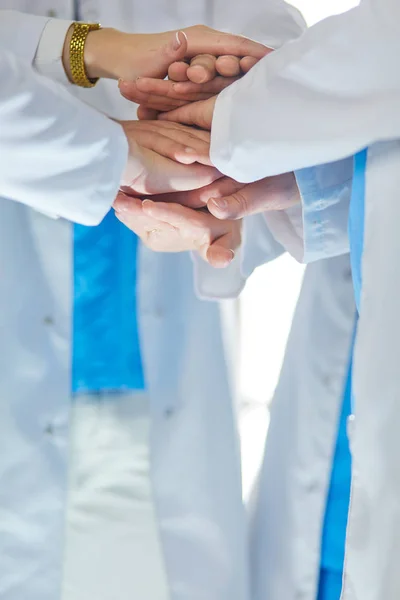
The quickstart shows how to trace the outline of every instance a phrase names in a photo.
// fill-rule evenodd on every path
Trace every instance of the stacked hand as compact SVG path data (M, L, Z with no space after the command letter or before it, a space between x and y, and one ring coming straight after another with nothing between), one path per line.
M244 38L219 33L204 27L195 27L185 30L186 35L177 34L170 50L163 52L159 67L142 65L135 68L134 77L124 75L118 83L123 96L139 104L138 114L142 121L122 124L130 142L131 155L140 160L142 168L131 177L129 165L115 207L118 218L139 235L147 246L157 251L172 251L197 250L203 258L216 267L225 267L232 261L235 251L240 244L240 218L257 212L285 209L300 200L294 174L270 178L246 185L222 176L211 164L209 157L210 133L217 94L246 73L263 56L271 50ZM152 195L154 201L147 200L147 195ZM169 79L163 79L167 72Z

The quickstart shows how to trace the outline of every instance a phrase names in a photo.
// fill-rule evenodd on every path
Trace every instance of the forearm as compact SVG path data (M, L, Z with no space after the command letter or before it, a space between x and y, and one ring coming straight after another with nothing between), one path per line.
M256 268L273 260L284 252L283 246L279 244L270 231L262 215L254 215L243 219L241 247L236 252L235 257L231 264L224 269L216 269L208 264L197 254L193 254L194 266L195 288L199 297L210 300L235 298L239 296L246 284L247 280Z
M312 27L298 39L266 57L241 80L223 92L217 102L213 121L212 156L214 164L226 174L235 176L245 182L318 164L331 162L348 156L377 140L400 137L400 121L398 117L398 108L400 97L400 74L397 64L400 47L400 37L395 30L400 20L400 5L389 0L379 2L363 2L360 7ZM392 15L393 25L389 25L389 7Z
M306 23L300 12L294 7L283 0L266 0L262 4L257 0L254 8L250 5L251 10L249 10L249 2L241 3L246 13L243 17L241 23L241 33L264 44L270 48L277 49L282 47L288 42L298 38L306 29Z
M39 210L85 224L94 224L99 222L109 209L117 193L122 173L126 164L128 151L126 139L120 126L80 102L50 81L35 74L31 67L23 64L10 54L0 53L0 71L3 84L0 91L0 187L2 196L27 204Z

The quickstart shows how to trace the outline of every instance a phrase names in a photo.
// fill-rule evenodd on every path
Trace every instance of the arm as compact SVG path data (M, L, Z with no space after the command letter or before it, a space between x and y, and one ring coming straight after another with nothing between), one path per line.
M303 202L303 212L296 210L293 222L290 215L282 213L272 216L271 227L279 229L278 240L285 242L280 233L288 234L290 227L298 235L300 229L304 229L305 247L301 258L308 260L335 255L347 250L347 208L351 191L351 159L335 162L376 141L400 137L400 121L397 114L400 97L400 74L396 63L400 48L400 5L394 0L366 0L357 8L342 15L328 19L307 31L302 37L261 61L244 79L222 93L217 101L213 119L212 159L219 169L246 182L283 172L302 169L314 165L322 165L310 171L299 171L298 180ZM331 167L323 164L334 161Z
M244 219L243 223L242 246L237 252L234 261L226 269L217 271L201 259L197 253L193 255L195 269L194 272L196 288L200 297L212 299L237 297L243 289L247 279L257 267L278 257L284 252L284 240L278 236L273 236L274 228L270 228L262 215L254 215ZM307 26L298 10L282 0L268 0L263 11L253 11L254 15L249 22L248 16L252 11L252 4L247 2L234 3L225 27L234 30L242 23L248 21L242 33L250 38L255 39L272 48L278 48L301 35Z
M242 79L223 92L217 100L213 121L213 156L215 163L229 175L235 174L240 181L249 182L268 176L334 161L347 157L378 140L394 139L400 136L400 121L398 117L398 104L400 93L400 73L397 67L397 59L400 48L400 5L394 0L365 0L359 7L346 13L326 20L309 29L303 36L263 59ZM393 25L382 17L391 9Z
M227 31L237 31L250 38L262 43L266 46L274 49L279 48L287 42L297 38L303 33L306 28L305 20L298 10L283 0L267 0L260 5L259 0L249 0L245 2L235 2L230 4L227 11L227 3L222 3L220 10L222 14L216 13L214 26Z
M83 223L92 224L99 222L109 209L116 195L127 158L127 143L120 127L63 92L50 82L36 75L30 66L34 61L37 50L50 19L4 10L0 14L0 68L2 84L0 92L0 186L2 196L24 203L38 210ZM69 23L61 21L59 45L62 46Z
M0 91L0 187L2 195L42 211L86 224L97 224L109 209L116 195L127 159L128 147L121 127L77 100L56 85L34 73L31 67L20 62L12 55L0 50L0 69L2 85Z
M23 62L28 64L32 64L36 53L39 42L49 18L31 15L10 10L0 10L0 46L3 50L11 52Z

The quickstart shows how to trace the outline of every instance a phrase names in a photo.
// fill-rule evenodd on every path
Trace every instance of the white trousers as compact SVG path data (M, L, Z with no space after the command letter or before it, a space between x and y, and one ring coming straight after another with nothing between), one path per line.
M66 522L65 559L61 600L168 600L169 594L152 494L149 447L150 419L147 395L139 394L108 394L81 396L73 399L70 449L70 489Z

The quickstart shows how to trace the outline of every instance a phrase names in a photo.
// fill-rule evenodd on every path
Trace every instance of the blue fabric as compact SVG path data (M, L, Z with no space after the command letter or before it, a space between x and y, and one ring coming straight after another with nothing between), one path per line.
M350 497L351 477L351 457L347 432L347 420L351 413L351 380L352 361L350 361L347 379L345 387L336 445L332 468L331 480L328 494L322 538L321 549L321 567L342 575L344 560L346 532Z
M358 311L360 307L360 302L362 279L362 258L364 239L365 201L366 176L367 160L367 150L363 150L354 157L354 171L351 202L350 204L349 225L350 252L353 278L355 298Z
M350 364L344 397L330 486L325 517L321 554L321 573L318 600L340 600L341 593L346 531L348 514L351 480L351 458L347 435L347 417L351 414L352 396L351 371L353 365ZM360 307L360 302L362 282L362 260L364 240L366 176L368 150L363 150L354 157L354 168L349 217L349 230L350 252L355 298L358 311Z
M324 569L322 569L320 573L320 579L318 596L317 600L340 600L341 593L342 589L342 574Z
M138 238L115 218L114 211L110 211L101 224L95 227L74 225L74 291L73 316L72 392L77 393L86 393L102 391L135 390L144 390L144 378L140 350L136 310L136 290Z

